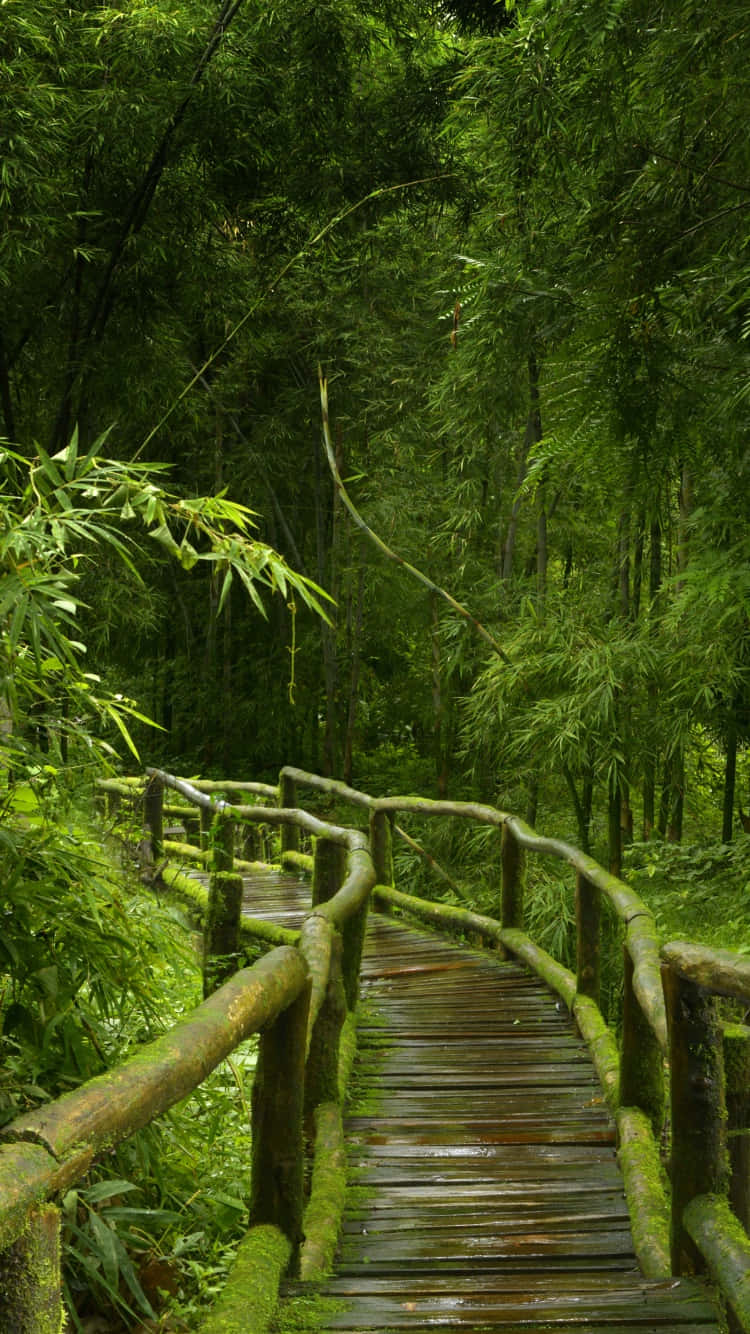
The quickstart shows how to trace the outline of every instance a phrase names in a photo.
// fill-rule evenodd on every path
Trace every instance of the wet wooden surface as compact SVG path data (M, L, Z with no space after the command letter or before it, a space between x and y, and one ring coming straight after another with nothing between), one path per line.
M369 924L363 971L363 1003L354 1105L346 1123L352 1185L335 1272L321 1287L317 1328L334 1331L440 1330L444 1332L494 1329L509 1334L572 1330L580 1334L616 1334L648 1330L690 1334L711 1334L719 1325L702 1287L693 1280L645 1281L637 1268L615 1149L613 1127L587 1053L564 1006L522 967L374 913ZM307 903L308 885L286 876L247 885L246 910L295 927ZM289 1284L287 1301L299 1291Z

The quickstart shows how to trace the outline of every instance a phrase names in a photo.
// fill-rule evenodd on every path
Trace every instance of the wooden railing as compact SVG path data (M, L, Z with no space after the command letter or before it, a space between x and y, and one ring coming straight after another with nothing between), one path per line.
M658 1279L707 1267L728 1300L734 1328L750 1332L750 1242L748 1238L748 1137L746 1128L750 1061L750 1029L737 1023L723 1033L714 996L733 996L750 1004L750 962L672 941L660 951L653 914L629 887L569 844L540 836L520 819L486 805L405 797L374 798L342 784L289 767L282 770L278 789L263 784L187 782L159 770L148 770L146 780L100 783L110 807L139 790L151 872L199 907L204 919L204 1003L190 1017L117 1069L6 1127L0 1152L0 1320L16 1316L1 1281L12 1270L25 1275L23 1309L12 1328L20 1334L49 1334L60 1327L57 1195L82 1176L102 1150L126 1137L195 1088L224 1056L253 1032L262 1035L253 1098L253 1151L250 1230L238 1256L236 1276L204 1331L262 1329L283 1272L290 1267L304 1279L319 1277L331 1263L342 1186L343 1130L341 1111L345 1069L351 1057L365 917L372 890L378 904L474 937L525 962L560 995L586 1038L615 1122L636 1250L645 1276ZM502 920L401 892L393 886L392 837L397 813L473 820L498 828L501 842ZM258 852L257 830L279 827L282 863L313 870L312 910L297 933L240 915L241 871L259 866L235 852ZM531 853L569 863L576 875L577 972L572 973L524 933L524 858ZM601 899L606 898L623 927L624 1004L621 1049L599 1010ZM302 787L367 812L368 832L330 823L300 808L297 794ZM196 843L164 839L164 795L169 789L180 797L180 817L195 821ZM671 1075L671 1207L663 1185L659 1155L667 1064ZM258 963L235 972L245 934L271 947ZM169 861L170 853L210 868L208 892ZM310 1198L303 1190L305 1132L316 1144ZM242 1274L253 1271L257 1311L249 1327ZM300 836L313 838L313 857L300 852ZM732 1162L730 1206L727 1195L729 1156Z

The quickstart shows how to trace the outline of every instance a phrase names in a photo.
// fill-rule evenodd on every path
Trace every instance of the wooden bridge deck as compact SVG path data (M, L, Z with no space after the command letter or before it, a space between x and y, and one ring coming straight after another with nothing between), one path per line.
M582 1334L622 1334L638 1330L709 1334L720 1327L702 1286L691 1280L645 1281L637 1268L615 1149L614 1129L586 1050L566 1011L544 985L521 967L377 914L371 914L363 972L364 1008L356 1076L358 1105L345 1123L353 1184L334 1275L318 1289L325 1297L318 1327L333 1331L441 1330L444 1334L491 1329L516 1334L570 1330ZM310 890L286 876L248 884L247 910L294 926Z

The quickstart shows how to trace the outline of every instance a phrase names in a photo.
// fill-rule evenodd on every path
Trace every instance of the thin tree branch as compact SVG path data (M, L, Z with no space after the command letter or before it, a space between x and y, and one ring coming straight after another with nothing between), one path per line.
M409 573L428 590L439 595L465 620L470 624L479 635L503 661L511 666L509 657L490 633L470 612L449 593L394 551L374 532L360 515L350 499L339 473L330 434L328 406L327 383L319 367L319 381L324 442L329 466L337 493L357 527L364 533L383 555Z
M728 187L739 192L750 194L750 185L741 183L716 174L711 168L702 170L689 164L683 160L676 158L647 145L642 146L648 154L661 160L666 161L694 175Z
M135 461L199 380L255 314L262 300L272 293L297 262L305 256L345 219L368 203L383 196L403 191L417 185L448 179L454 173L439 173L433 175L375 189L352 204L348 204L313 235L302 248L287 260L268 285L230 330L224 339L207 358L168 407L163 415L145 437L133 456Z

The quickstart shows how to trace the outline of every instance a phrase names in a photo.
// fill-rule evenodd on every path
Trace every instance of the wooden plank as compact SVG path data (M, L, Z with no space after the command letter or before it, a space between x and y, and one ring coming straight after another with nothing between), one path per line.
M647 1283L637 1270L614 1147L614 1130L585 1048L561 1002L515 961L501 961L486 952L455 945L397 921L371 914L363 971L363 991L379 1017L361 1024L357 1083L366 1111L355 1111L346 1122L352 1180L356 1187L345 1221L336 1270L319 1291L347 1308L324 1311L321 1330L459 1333L484 1329L516 1334L561 1330L582 1334L717 1334L716 1313L699 1284L684 1280L661 1284Z

